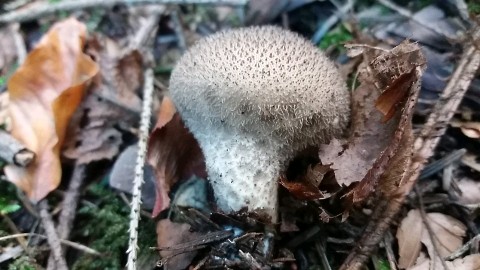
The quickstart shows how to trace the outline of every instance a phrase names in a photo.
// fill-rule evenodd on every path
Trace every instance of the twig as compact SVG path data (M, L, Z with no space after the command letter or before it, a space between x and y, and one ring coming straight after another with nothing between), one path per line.
M13 221L12 221L8 215L0 215L6 223L7 225L15 234L19 234L20 232ZM23 249L24 251L28 252L28 244L26 239L22 236L16 238L17 241ZM1 241L1 237L0 239Z
M27 50L23 38L19 32L20 24L16 23L10 26L10 27L12 35L15 45L17 53L17 58L18 66L22 64L26 58L27 54Z
M157 6L149 8L150 14L143 24L137 32L131 41L127 50L128 51L139 49L147 44L153 33L154 33L160 19L160 15L166 8L162 6Z
M443 259L447 261L454 260L460 257L469 250L473 243L480 240L480 235L477 235L471 239L466 243L462 246L453 252L453 253Z
M64 257L63 257L61 248L60 244L60 240L55 229L53 221L51 216L48 210L48 203L45 199L38 202L40 216L43 227L44 227L47 238L47 242L48 242L52 251L57 267L56 269L61 270L68 270L68 268Z
M11 164L23 167L27 166L33 161L35 157L35 153L29 150L14 138L8 133L1 129L0 130L0 158Z
M339 8L339 10L332 15L324 22L322 22L320 27L314 34L311 40L313 44L318 44L329 30L332 27L338 22L340 18L344 16L345 14L351 10L355 3L355 0L348 0L346 4L343 6Z
M433 258L431 258L432 266L433 264L432 268L435 269L436 258L439 258L443 267L445 270L449 270L448 266L447 266L445 261L442 259L440 254L438 245L436 240L437 238L434 233L430 223L429 222L425 212L423 200L422 195L419 191L417 185L415 185L415 190L417 194L419 205L420 214L426 229L429 235L430 239L432 243L434 254Z
M329 263L328 258L325 251L324 245L319 241L315 241L315 246L320 256L321 266L322 264L322 269L328 270L332 270L332 269Z
M397 264L396 262L394 253L392 248L392 244L393 238L390 232L388 232L385 234L384 241L385 249L387 254L388 262L389 262L390 270L397 270Z
M218 5L245 6L248 0L100 0L70 0L68 1L64 1L53 3L47 2L40 4L31 6L30 8L24 8L0 15L0 24L5 24L15 22L22 22L36 19L43 16L53 14L62 11L71 11L89 8L107 8L121 4L134 5L157 4L214 4Z
M445 168L447 166L460 160L465 154L467 152L466 149L462 148L446 155L446 156L427 165L425 167L422 171L419 177L419 179L425 179L431 176Z
M149 136L149 131L151 114L152 98L154 90L154 74L152 69L148 68L145 72L143 101L138 148L138 154L135 169L135 175L132 196L130 219L129 234L130 234L129 241L127 268L130 270L137 270L136 266L138 246L137 244L138 240L138 226L140 218L141 194L141 188L144 181L144 166L147 150L147 144Z
M371 219L360 241L360 247L352 252L341 267L348 270L360 269L376 246L381 241L382 237L377 237L383 235L388 228L393 218L397 216L408 194L413 188L423 169L428 158L432 156L436 147L442 136L445 132L449 122L456 110L467 90L480 64L480 52L472 44L464 52L460 61L449 82L446 86L422 130L419 137L414 141L414 154L409 169L411 175L408 175L404 185L399 187L398 196L391 196L388 198L382 198L375 209Z
M389 0L378 0L378 2L386 7L391 9L395 11L401 15L407 18L425 28L441 36L443 36L453 40L456 37L452 37L438 29L429 25L422 21L416 18L412 13L412 12L394 3Z
M68 239L73 223L75 216L79 198L80 194L79 190L83 183L85 178L86 164L76 164L75 168L62 204L62 209L59 216L59 223L57 227L57 232L60 239ZM55 269L55 262L54 258L53 251L49 258L48 263L47 269Z
M89 254L97 256L99 256L102 254L97 251L84 245L74 242L68 240L60 239L58 240L64 245L69 246L76 249ZM3 241L8 240L14 238L35 237L39 237L44 239L48 239L48 237L44 235L35 233L20 233L18 234L10 235L2 237L0 237L0 241Z
M178 11L179 10L175 9L171 12L171 17L175 34L178 40L178 45L182 53L183 53L187 50L187 46L185 37L183 29L181 23L178 13Z

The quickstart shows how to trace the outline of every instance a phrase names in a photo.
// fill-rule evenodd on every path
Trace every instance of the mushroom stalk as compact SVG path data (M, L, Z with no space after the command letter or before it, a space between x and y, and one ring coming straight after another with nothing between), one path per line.
M205 157L207 170L219 209L229 214L243 209L258 214L273 223L277 222L278 188L277 180L290 159L298 152L309 146L326 143L334 137L341 135L350 120L350 97L344 81L332 62L307 40L292 32L277 27L266 26L237 29L218 33L201 40L182 57L173 71L170 82L170 93L186 125L199 142Z
M213 126L205 125L203 130L196 129L196 137L204 152L207 166L208 166L209 180L213 188L218 207L227 213L240 211L244 208L251 210L256 210L259 215L275 220L277 216L277 182L271 180L278 179L282 168L283 160L277 143L268 138L259 137L254 134L246 134L240 131L220 129Z

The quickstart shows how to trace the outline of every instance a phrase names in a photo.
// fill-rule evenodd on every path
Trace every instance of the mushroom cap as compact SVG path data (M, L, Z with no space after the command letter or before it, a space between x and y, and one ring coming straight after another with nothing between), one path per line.
M195 45L180 59L172 73L170 83L171 95L186 124L195 135L195 126L204 125L214 125L266 137L275 137L287 142L294 143L296 148L301 148L312 144L328 142L333 136L340 135L348 123L350 114L350 97L343 79L332 62L315 46L297 34L274 26L255 27L243 28L216 33L201 40Z

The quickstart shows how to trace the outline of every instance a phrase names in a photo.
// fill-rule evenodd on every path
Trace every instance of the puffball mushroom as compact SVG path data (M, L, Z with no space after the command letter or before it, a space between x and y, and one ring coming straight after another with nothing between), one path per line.
M295 154L309 146L327 142L332 138L340 135L349 122L350 110L350 100L346 85L333 63L318 49L308 41L293 32L272 26L260 26L224 31L204 38L186 52L172 72L170 82L170 94L185 124L198 141L205 157L206 167L218 207L228 214L244 209L259 214L273 222L277 221L278 189L278 178Z

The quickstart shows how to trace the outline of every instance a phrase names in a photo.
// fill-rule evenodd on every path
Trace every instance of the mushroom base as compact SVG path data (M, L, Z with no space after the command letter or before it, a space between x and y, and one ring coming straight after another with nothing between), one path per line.
M279 154L278 144L270 138L264 139L248 134L240 134L219 129L215 130L209 129L206 133L200 132L196 133L197 140L203 150L210 182L213 188L218 207L226 213L231 213L246 209L250 213L255 212L262 216L266 215L273 224L277 221L278 189L278 179L282 168L283 158Z

